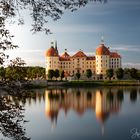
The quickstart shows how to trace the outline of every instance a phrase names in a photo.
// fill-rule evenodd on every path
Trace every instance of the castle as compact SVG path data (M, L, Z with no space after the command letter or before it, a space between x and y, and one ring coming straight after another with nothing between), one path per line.
M50 43L50 47L46 52L45 56L46 62L46 67L45 65L46 71L46 75L48 74L48 70L56 70L56 69L60 70L64 70L65 75L66 77L75 75L78 71L81 75L85 75L86 74L86 70L89 69L91 70L93 75L104 75L106 74L106 70L112 68L110 69L114 69L121 68L121 56L116 52L111 52L110 49L105 46L104 43L102 43L97 47L95 56L88 56L81 50L80 50L73 55L69 55L66 49L65 48L65 52L61 55L59 53L57 47L57 43L58 42L54 41Z

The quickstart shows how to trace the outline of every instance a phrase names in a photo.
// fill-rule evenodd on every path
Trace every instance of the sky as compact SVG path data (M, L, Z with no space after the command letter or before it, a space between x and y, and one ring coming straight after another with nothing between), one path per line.
M122 58L122 63L123 67L131 67L140 68L140 7L140 0L107 0L109 1L105 4L91 2L84 7L79 9L75 12L65 11L60 20L55 21L49 20L47 26L53 34L49 35L46 35L43 33L32 34L31 30L31 20L27 13L24 10L23 16L25 19L25 24L21 26L14 24L7 25L13 35L15 35L13 42L18 45L20 45L18 49L11 50L7 52L10 56L11 59L16 57L20 57L25 60L26 64L32 66L40 66L45 67L45 53L48 48L51 41L56 40L57 41L59 53L62 54L66 48L71 55L72 55L81 49L88 55L95 55L96 49L101 42L101 37L104 36L104 42L106 47L110 47L110 51L116 51L121 54Z

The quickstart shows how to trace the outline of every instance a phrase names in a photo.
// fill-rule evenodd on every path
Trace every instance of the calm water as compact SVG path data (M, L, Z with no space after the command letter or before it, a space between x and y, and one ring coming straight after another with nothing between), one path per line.
M15 96L11 96L3 93L0 97L0 140L19 139L23 139L30 138L33 140L98 140L123 140L140 139L140 87L100 87L96 88L72 88L64 89L66 88L56 89L49 89L26 91L22 97Z

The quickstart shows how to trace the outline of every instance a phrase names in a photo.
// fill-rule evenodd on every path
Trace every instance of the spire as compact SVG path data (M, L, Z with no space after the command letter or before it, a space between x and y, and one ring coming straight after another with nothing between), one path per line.
M57 43L57 41L54 41L54 42L55 49L57 53L58 55Z
M101 43L104 44L104 36L101 36Z

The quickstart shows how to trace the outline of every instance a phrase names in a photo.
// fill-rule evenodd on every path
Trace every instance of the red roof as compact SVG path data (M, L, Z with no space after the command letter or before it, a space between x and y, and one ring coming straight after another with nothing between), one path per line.
M71 56L66 52L63 52L65 53L61 55L60 58L61 61L70 61Z
M95 60L95 56L87 56L87 59L85 60Z
M49 48L46 52L46 56L48 57L53 56L58 56L58 54L55 48L53 47Z
M121 58L121 56L116 52L110 52L110 57L115 58Z
M77 53L72 56L73 57L88 57L82 52L84 51L78 51Z
M108 48L103 45L105 44L100 44L98 48L96 50L96 55L110 55L110 52Z

